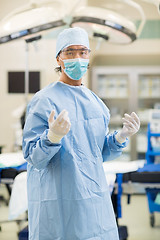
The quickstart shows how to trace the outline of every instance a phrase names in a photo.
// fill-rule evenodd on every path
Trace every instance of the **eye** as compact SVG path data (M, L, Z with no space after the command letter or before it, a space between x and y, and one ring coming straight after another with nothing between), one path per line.
M80 52L80 56L83 57L85 57L85 53L84 52Z
M86 51L82 51L81 53L82 55L86 55L88 53Z
M72 55L73 54L72 51L67 51L67 55Z

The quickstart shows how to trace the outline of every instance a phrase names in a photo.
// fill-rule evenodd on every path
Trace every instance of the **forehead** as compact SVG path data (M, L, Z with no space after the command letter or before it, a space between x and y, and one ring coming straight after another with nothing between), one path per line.
M86 49L87 49L87 47L83 45L71 45L67 47L62 50L75 49L83 49L81 48Z

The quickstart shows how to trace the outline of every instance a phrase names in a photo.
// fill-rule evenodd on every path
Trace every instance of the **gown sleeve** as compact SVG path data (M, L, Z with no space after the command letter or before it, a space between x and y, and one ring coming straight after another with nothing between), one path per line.
M23 133L23 140L22 147L24 158L32 165L37 169L44 169L59 150L61 148L61 144L54 144L50 142L47 136L49 127L48 126L48 118L50 114L54 107L46 97L40 99L35 97L28 106L27 109L27 115Z
M122 154L123 148L125 148L128 144L129 140L128 139L123 143L122 144L117 141L115 137L115 136L117 133L117 131L112 132L114 133L109 133L109 127L108 129L110 118L110 112L108 108L99 97L94 94L94 95L99 103L103 111L104 116L105 128L106 133L104 141L104 144L102 152L103 159L104 163L106 161L113 160L120 156Z
M122 153L123 148L125 148L126 147L128 143L128 139L127 138L125 142L121 144L116 140L115 136L117 133L117 131L116 131L113 133L107 134L105 137L104 145L102 153L103 159L103 161L106 161L113 160L120 156Z
M110 115L109 110L104 104L105 103L101 103L103 104L104 113L105 117L104 118L106 129L106 133L104 143L103 152L102 150L103 161L107 161L116 159L117 158L122 154L123 148L125 148L128 144L129 140L128 139L123 143L122 144L117 141L115 137L118 131L114 131L113 133L109 133L109 129L108 127L110 119Z

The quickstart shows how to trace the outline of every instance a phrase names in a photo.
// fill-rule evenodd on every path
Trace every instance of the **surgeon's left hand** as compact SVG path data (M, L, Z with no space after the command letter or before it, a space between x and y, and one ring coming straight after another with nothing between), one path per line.
M121 143L125 142L126 138L127 138L133 135L137 132L138 132L138 131L140 127L140 120L138 116L137 116L135 112L132 112L130 115L126 113L124 114L124 118L122 118L123 123L123 127L122 130L121 130L115 135L116 139L119 143Z

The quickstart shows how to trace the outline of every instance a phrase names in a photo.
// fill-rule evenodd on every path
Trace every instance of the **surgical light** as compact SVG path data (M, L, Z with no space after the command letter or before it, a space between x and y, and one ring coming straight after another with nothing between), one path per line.
M55 9L52 7L47 6L47 7L44 6L40 7L31 9L27 9L24 11L11 15L3 20L0 24L0 44L21 38L29 38L34 36L38 34L38 35L44 33L44 31L63 26L66 24L63 20L60 11L59 12Z
M88 33L90 38L100 37L108 41L108 42L126 44L135 41L137 37L136 34L136 27L133 22L130 21L124 17L112 11L105 9L94 7L85 7L80 9L74 13L71 25L73 27L78 26L84 28Z

